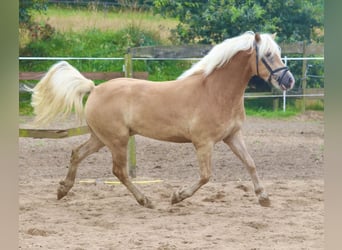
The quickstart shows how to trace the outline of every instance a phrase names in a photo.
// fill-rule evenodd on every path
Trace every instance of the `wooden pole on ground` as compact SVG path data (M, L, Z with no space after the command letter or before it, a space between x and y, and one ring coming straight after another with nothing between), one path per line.
M131 136L128 143L128 164L129 176L133 178L136 178L136 150L135 137L133 136ZM125 56L125 63L124 65L125 77L130 78L132 78L133 74L132 55L131 53L127 53Z

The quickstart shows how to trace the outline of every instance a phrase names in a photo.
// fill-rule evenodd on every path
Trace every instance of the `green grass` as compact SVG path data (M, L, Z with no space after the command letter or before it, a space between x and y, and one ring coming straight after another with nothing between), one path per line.
M307 104L306 105L306 109L318 111L324 111L324 101L322 100L314 100L316 101L312 101Z
M30 106L30 101L20 101L19 104L19 115L22 115L29 116L33 115L33 109L31 105Z
M285 112L282 110L273 111L262 109L257 110L248 108L246 108L246 115L249 116L253 116L267 118L274 119L283 118L287 118L295 116L299 114L301 112L291 107L288 107Z
M29 116L33 116L33 109L29 103L21 103L20 101L19 106L19 115Z
M169 36L170 38L170 30L176 28L178 21L173 18L164 18L159 15L155 15L150 11L141 11L137 10L133 11L116 9L105 10L89 8L66 8L50 6L45 15L39 13L35 13L34 21L47 23L54 27L59 32L68 32L72 31L76 32L80 32L91 29L97 29L103 31L109 31L114 32L133 26L137 27L140 29L152 32L157 32L164 43L170 43Z

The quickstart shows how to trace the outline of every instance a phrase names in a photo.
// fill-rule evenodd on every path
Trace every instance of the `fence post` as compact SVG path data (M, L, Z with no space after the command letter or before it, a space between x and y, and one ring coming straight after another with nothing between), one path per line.
M128 147L128 164L129 176L133 178L136 178L136 151L135 138L136 137L132 136L129 138ZM130 78L134 77L133 76L133 75L132 54L129 52L125 55L125 62L124 67L125 77Z
M286 90L284 90L283 93L283 112L286 112ZM287 65L287 56L285 56L284 61L286 67Z
M278 111L279 107L279 97L275 97L271 99L273 99L273 111ZM272 89L272 93L271 91L272 94L277 94L277 93L276 91Z
M306 77L307 69L307 61L305 60L303 60L302 67L302 92L303 96L302 103L302 109L301 107L302 112L305 112L306 106L306 95L307 75ZM303 52L302 56L305 57L306 57L306 43L307 42L303 41Z

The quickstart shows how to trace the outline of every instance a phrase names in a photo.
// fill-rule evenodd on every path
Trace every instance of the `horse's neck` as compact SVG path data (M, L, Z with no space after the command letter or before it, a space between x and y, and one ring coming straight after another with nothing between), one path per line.
M252 72L251 68L249 64L249 60L251 55L246 52L240 52L232 58L230 62L226 64L219 69L215 70L212 74L208 76L206 83L206 87L207 87L211 96L214 97L217 101L221 101L225 103L228 101L240 101L244 93L246 87L251 76Z

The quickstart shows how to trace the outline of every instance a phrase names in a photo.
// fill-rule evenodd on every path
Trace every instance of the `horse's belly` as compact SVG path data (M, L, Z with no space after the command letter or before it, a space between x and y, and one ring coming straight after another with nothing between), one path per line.
M165 128L159 129L155 127L153 128L146 129L142 128L131 128L130 131L130 135L134 135L136 134L144 136L150 138L158 140L166 141L170 142L183 143L191 142L191 141L188 136L184 135L184 133L179 133L181 132L174 130L176 129L169 129Z

